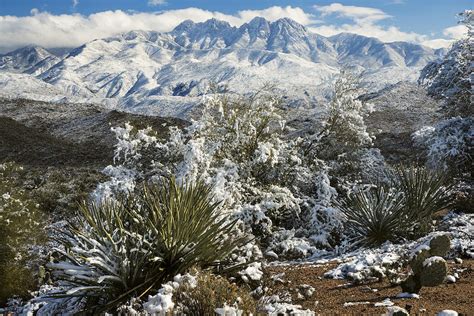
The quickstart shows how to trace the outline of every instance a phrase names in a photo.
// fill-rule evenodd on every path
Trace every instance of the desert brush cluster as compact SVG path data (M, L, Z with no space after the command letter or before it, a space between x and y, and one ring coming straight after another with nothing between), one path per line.
M472 211L474 127L471 91L472 51L473 11L465 11L461 21L470 28L468 37L457 42L443 60L426 66L422 83L433 97L443 99L442 118L433 126L426 126L413 134L413 140L422 154L420 160L388 163L379 149L374 147L374 136L368 130L365 120L374 108L360 96L366 92L358 76L344 70L335 81L332 96L318 114L292 108L268 86L243 96L216 90L202 97L198 116L183 128L170 127L166 135L161 135L151 128L140 129L129 124L111 127L117 138L113 162L103 170L104 178L76 204L47 237L42 229L48 216L41 210L51 206L48 199L28 196L11 175L22 172L21 167L9 163L0 165L0 294L0 302L8 302L19 313L57 314L64 313L154 315L184 314L191 315L242 315L262 313L277 314L296 307L269 296L263 284L266 262L322 259L357 252L356 263L367 259L366 253L391 254L390 260L355 270L352 262L340 265L326 276L351 278L361 282L370 277L387 277L406 292L418 293L422 287L442 284L449 275L445 257L455 253L473 257L472 248L464 243L465 235L453 228L443 235L438 232L441 222L462 218L462 212ZM36 246L48 253L32 258ZM21 277L22 282L14 282L6 276ZM41 285L28 300L28 292L36 287ZM451 212L443 220L435 215Z

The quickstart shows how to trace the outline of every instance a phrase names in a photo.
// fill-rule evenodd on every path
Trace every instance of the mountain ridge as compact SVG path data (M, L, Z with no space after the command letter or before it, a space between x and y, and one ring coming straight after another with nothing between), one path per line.
M44 82L64 91L65 95L86 100L101 98L114 101L117 106L132 108L159 106L163 99L178 98L172 102L182 103L184 97L194 98L205 94L213 83L229 86L231 92L244 93L257 89L265 82L272 82L283 96L306 102L324 99L330 92L331 82L342 68L349 68L357 72L366 72L365 80L376 89L405 80L414 82L418 77L419 70L429 62L438 59L440 52L420 45L401 42L384 43L374 38L348 33L327 37L310 32L306 27L287 17L271 22L259 16L237 28L226 22L213 19L197 23L187 19L169 32L161 32L137 30L102 39L91 41L72 50L63 58L29 73Z

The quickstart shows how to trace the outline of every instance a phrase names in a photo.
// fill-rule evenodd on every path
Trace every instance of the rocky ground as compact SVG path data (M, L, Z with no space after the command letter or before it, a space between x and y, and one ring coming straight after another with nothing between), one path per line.
M423 88L411 83L402 82L384 89L377 93L367 95L363 98L374 105L374 112L371 113L366 120L368 131L375 135L374 147L380 148L383 155L389 162L400 162L419 159L418 154L419 151L415 149L411 136L412 133L427 125L431 125L438 120L439 114L436 109L439 109L439 103L427 95Z
M387 312L387 306L398 306L404 308L414 315L433 315L443 310L455 310L461 315L474 315L472 301L474 297L474 290L472 286L474 279L474 260L470 259L458 264L451 261L447 262L451 271L460 271L460 278L456 283L446 284L435 287L423 287L418 298L396 298L402 292L400 286L392 285L386 280L360 284L354 284L346 280L325 279L324 274L335 267L337 263L330 263L322 265L301 264L274 266L267 269L268 276L278 279L272 289L273 293L280 294L289 291L291 295L293 304L298 304L321 315L381 315ZM314 288L313 294L304 296L303 285L308 285Z

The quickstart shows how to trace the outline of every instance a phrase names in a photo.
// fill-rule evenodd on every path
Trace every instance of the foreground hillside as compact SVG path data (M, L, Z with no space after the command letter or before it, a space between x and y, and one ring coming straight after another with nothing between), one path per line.
M345 34L327 39L310 36L303 27L286 18L272 23L259 18L238 29L213 19L199 25L186 21L170 33L135 32L108 39L95 41L77 49L36 78L24 73L24 59L37 63L41 50L29 49L24 56L18 51L1 60L9 68L13 59L19 66L1 75L0 83L35 95L47 86L65 90L79 100L89 93L109 101L85 104L55 94L53 102L18 98L8 90L0 106L0 312L27 315L83 314L106 315L261 315L376 314L396 315L433 314L440 316L469 314L474 252L474 183L473 179L474 117L471 105L471 46L473 32L455 44L443 59L430 62L421 73L418 87L408 80L387 86L394 65L401 72L429 61L402 50L421 51L419 47L399 43L372 45L371 41ZM145 56L173 62L163 67L173 76L181 55L207 58L219 68L220 56L241 52L245 60L250 46L282 50L261 66L288 59L333 67L330 54L359 63L358 44L364 54L370 52L382 58L363 57L373 71L369 77L342 70L330 85L328 96L314 101L308 91L298 93L308 104L296 102L276 85L238 93L214 82L199 98L191 96L200 85L180 85L168 96L145 73L153 68L157 79L163 69L154 64L133 81L128 76ZM162 100L200 100L178 108L182 119L133 114L156 107L139 106L139 99L156 101L155 94ZM367 85L367 78L390 75L379 90ZM163 102L152 112L178 116L176 109ZM465 10L460 20L473 31L474 12ZM133 100L123 113L116 108L129 92ZM243 79L242 87L251 81L238 70L230 80ZM20 84L32 79L31 89ZM135 61L121 65L121 57ZM107 66L111 73L99 74ZM352 49L346 53L344 42Z

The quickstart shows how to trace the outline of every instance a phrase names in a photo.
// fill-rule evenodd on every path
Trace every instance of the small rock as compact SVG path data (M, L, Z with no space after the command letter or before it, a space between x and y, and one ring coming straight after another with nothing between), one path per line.
M388 307L387 312L388 310L387 316L409 316L409 315L408 311L403 308L396 306L391 306L393 307Z
M455 263L460 264L464 263L462 262L464 261L460 258L456 258L454 259Z

